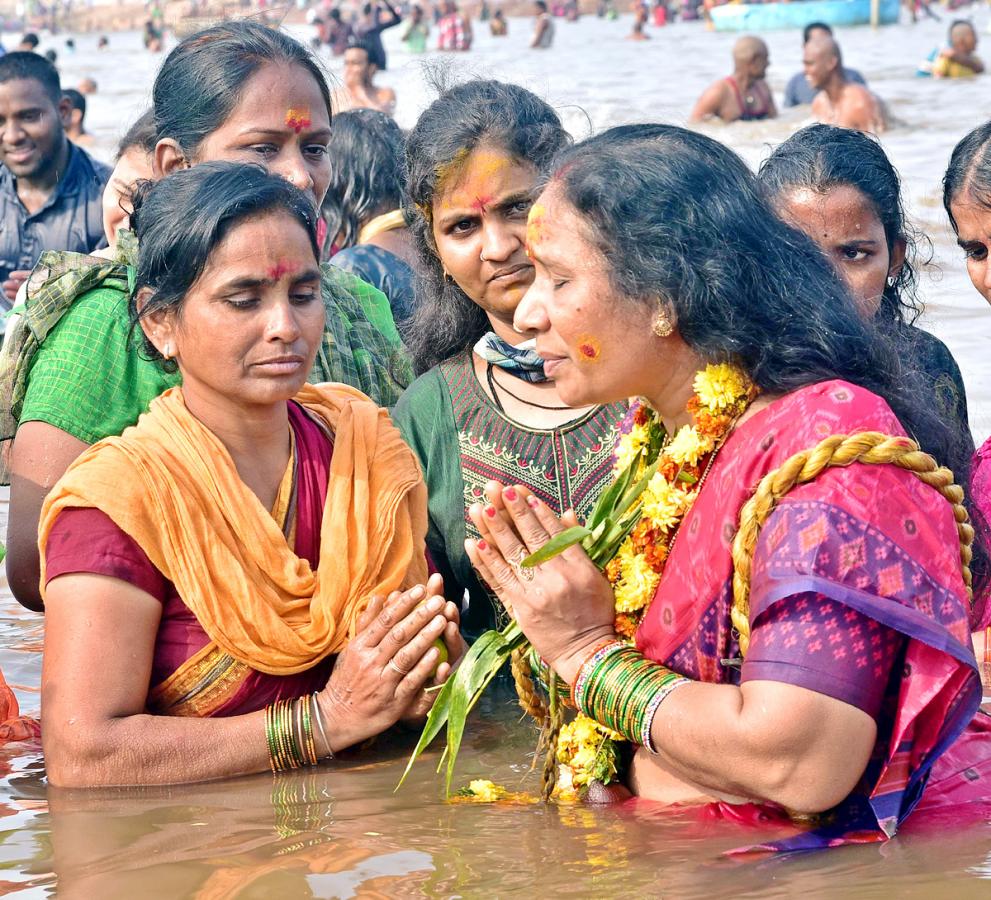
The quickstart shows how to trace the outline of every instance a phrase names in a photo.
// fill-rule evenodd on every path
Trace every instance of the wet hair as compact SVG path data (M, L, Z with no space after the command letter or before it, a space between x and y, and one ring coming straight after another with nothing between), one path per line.
M73 88L67 88L62 91L62 96L70 101L73 110L79 110L85 119L87 104L84 96L77 90Z
M118 143L115 157L118 161L124 154L133 149L138 149L149 155L153 155L157 144L157 132L155 122L154 109L148 109L133 123Z
M820 30L825 31L828 35L832 36L833 34L832 28L827 24L823 22L812 22L805 26L803 30L803 45L808 43L811 37L811 33L816 30Z
M445 91L425 110L406 139L406 191L403 208L413 234L419 260L418 304L406 338L417 372L424 371L472 347L491 326L485 312L451 279L446 277L433 237L432 207L443 171L454 161L482 145L490 145L509 154L514 159L533 166L537 173L547 173L555 155L571 141L555 111L542 99L518 85L491 80L472 80Z
M991 210L991 120L971 131L954 146L943 181L943 203L955 232L958 230L950 205L961 193L966 192L967 198Z
M339 248L343 249L357 244L360 227L376 214L401 207L403 187L404 138L401 130L392 118L377 110L355 109L338 114L335 118L328 150L332 165L330 186L323 202L322 213L331 237L343 232Z
M317 262L320 258L317 237L317 213L310 198L284 178L271 174L259 165L227 162L207 162L181 170L157 182L141 182L134 193L131 223L139 242L138 258L130 301L132 328L153 312L171 310L180 315L186 295L201 275L214 249L235 226L249 219L277 212L288 215L306 230ZM144 337L143 348L148 358L170 372L177 371L175 361L163 359L153 344ZM145 287L154 291L139 313L135 304L139 293Z
M922 312L917 297L917 276L916 269L919 243L928 241L907 223L901 196L900 178L877 140L861 132L829 125L815 124L802 129L779 146L761 165L757 177L761 192L772 207L777 207L795 189L806 189L823 196L833 187L850 186L868 200L883 227L889 254L893 252L896 241L903 240L906 246L905 261L894 283L885 285L878 313L880 321L913 323Z
M947 39L952 40L953 31L959 26L964 26L970 29L972 33L976 36L977 32L973 22L967 19L955 19L950 25L947 32Z
M181 42L169 53L156 78L153 89L153 101L158 137L175 139L186 156L194 156L201 143L227 120L239 102L249 79L267 64L299 65L312 75L320 90L329 117L331 113L331 97L323 69L309 50L287 34L254 21L243 19L221 23L192 35Z
M58 72L52 64L42 56L30 51L14 51L0 57L0 84L15 80L34 80L40 83L56 108L61 101L62 93L60 78Z
M894 337L863 319L839 275L811 239L775 216L746 165L733 151L707 136L669 125L632 125L613 128L564 152L556 163L552 187L581 217L588 237L607 263L611 284L619 296L651 308L670 303L682 338L704 362L735 361L766 394L784 393L819 382L838 378L859 385L885 399L909 434L941 463L951 468L965 492L969 484L970 444L965 434L943 420L933 407L931 383L903 365Z
M370 64L374 64L374 51L370 40L365 37L357 37L353 35L348 39L347 50L360 50L365 52L367 59Z

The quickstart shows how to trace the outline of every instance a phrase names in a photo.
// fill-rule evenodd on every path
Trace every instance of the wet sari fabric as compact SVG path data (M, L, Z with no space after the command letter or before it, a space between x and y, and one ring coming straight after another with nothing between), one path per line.
M242 667L230 658L207 652L212 640L180 596L174 584L159 573L139 544L97 508L74 508L61 514L53 527L48 544L48 577L83 572L119 578L149 593L163 604L162 617L155 643L149 704L155 711L189 715L226 716L255 711L278 699L296 697L322 688L327 682L334 660L330 657L308 671L286 676L276 676ZM297 467L293 550L316 569L320 553L320 530L333 448L330 438L296 403L289 403L290 421L295 440Z
M750 596L752 646L781 649L739 664L739 644L730 622L732 565L730 549L740 510L760 479L795 453L812 448L828 435L872 431L902 436L905 432L884 400L845 382L833 381L804 388L771 403L735 430L715 461L697 501L683 521L654 600L636 638L644 654L698 681L737 684L754 677L796 684L855 703L830 684L830 672L853 682L885 677L886 687L875 714L879 733L870 764L857 790L818 826L765 849L807 849L850 840L878 840L891 835L918 804L929 809L943 802L991 801L991 725L979 710L981 688L969 633L969 604L961 574L958 537L950 504L936 491L895 466L858 464L828 470L788 493L764 524L753 559ZM830 615L802 607L830 604ZM809 671L797 676L802 658L810 660ZM776 616L782 606L790 606L792 615Z

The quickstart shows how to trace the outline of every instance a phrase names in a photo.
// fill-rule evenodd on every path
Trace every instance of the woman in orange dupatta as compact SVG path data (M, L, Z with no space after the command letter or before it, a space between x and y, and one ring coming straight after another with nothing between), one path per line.
M426 685L444 681L461 646L456 606L442 600L440 578L428 579L424 551L426 494L414 458L383 411L351 387L304 384L324 329L315 212L302 191L258 167L212 162L179 173L144 191L136 218L141 248L133 292L148 353L180 371L184 383L158 397L136 426L93 446L72 465L45 501L40 528L46 637L42 687L42 731L49 779L57 785L144 784L202 780L311 764L427 711Z

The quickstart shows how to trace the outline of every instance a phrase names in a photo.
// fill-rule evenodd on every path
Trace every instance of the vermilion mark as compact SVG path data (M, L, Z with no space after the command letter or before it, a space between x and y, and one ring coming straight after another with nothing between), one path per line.
M294 130L297 135L304 129L310 127L312 123L309 107L303 107L301 108L289 108L286 113L285 124Z
M279 261L275 266L270 268L267 273L269 280L276 281L280 279L281 277L294 271L294 265Z
M578 351L584 359L590 362L598 360L601 352L599 342L591 337L580 339L578 346Z

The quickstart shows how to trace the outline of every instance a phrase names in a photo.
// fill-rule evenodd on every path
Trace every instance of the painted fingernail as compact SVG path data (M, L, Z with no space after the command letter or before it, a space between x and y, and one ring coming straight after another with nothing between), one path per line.
M504 491L504 497L510 501L516 501L518 496L514 488L510 487Z
M493 519L496 515L496 510L494 506L488 505L484 511L486 516Z
M479 540L477 543L477 548L482 551L488 550L488 543L484 540Z
M527 498L527 504L532 508L536 509L539 505L539 501L536 496L531 494Z

